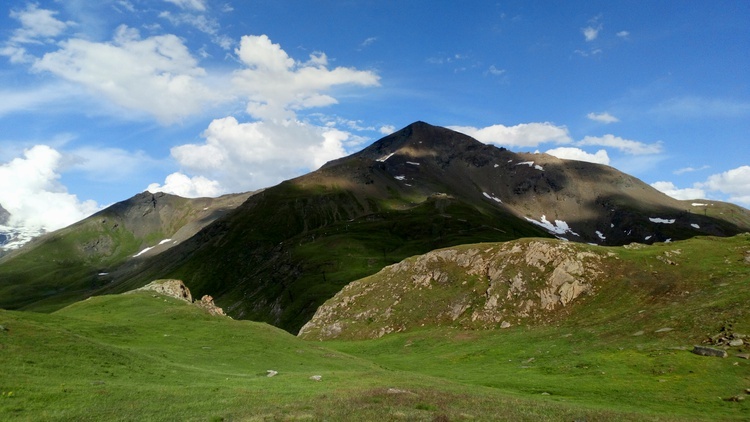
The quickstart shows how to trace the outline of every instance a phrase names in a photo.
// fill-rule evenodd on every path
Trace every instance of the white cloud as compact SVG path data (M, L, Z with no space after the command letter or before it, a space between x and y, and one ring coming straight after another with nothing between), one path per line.
M566 144L572 141L565 126L557 126L548 122L542 123L530 123L520 124L513 126L495 125L482 128L478 128L466 126L454 126L449 128L473 137L478 140L484 143L493 144L509 147L535 147L541 144L551 142L559 144Z
M615 35L621 38L625 39L629 38L631 32L627 31L624 30L619 32Z
M205 142L201 144L188 144L171 148L172 155L186 173L219 182L219 193L247 191L269 186L318 168L326 162L344 156L346 152L344 146L352 137L350 133L333 128L320 127L294 120L239 123L233 116L214 120L203 134Z
M659 181L651 184L651 186L660 191L676 199L680 200L701 199L706 198L706 192L698 187L690 188L685 188L681 189L676 187L673 182L663 181Z
M0 56L6 56L12 64L32 63L35 59L33 55L28 53L26 49L26 45L31 44L33 45L53 42L55 38L75 23L61 21L55 18L56 11L41 9L35 4L28 4L25 10L12 10L9 15L20 22L21 27L13 31L11 38L0 49Z
M0 164L0 203L11 215L10 226L42 228L49 231L64 227L84 218L98 210L99 206L94 201L80 201L75 195L68 193L66 188L59 182L61 165L63 157L61 153L46 145L38 145L24 151L23 157L16 158L5 164Z
M698 168L691 167L687 167L676 170L673 173L676 175L682 175L680 174L695 172L704 170L710 168L710 166L706 165L705 165Z
M202 83L200 79L206 76L205 70L197 66L197 62L179 38L173 35L163 35L141 39L137 30L122 25L117 30L112 43L97 43L81 39L72 39L62 42L60 50L46 54L33 65L35 71L46 71L83 86L94 95L102 95L121 107L151 114L163 123L171 123L200 111L208 104L218 101L221 97Z
M243 36L236 53L246 68L235 72L233 79L234 88L240 95L245 95L248 101L247 112L252 116L259 119L295 119L294 110L325 106L337 103L336 99L329 95L322 93L338 85L379 86L379 78L374 72L357 70L352 68L339 67L328 69L327 57L322 53L313 53L307 62L302 63L294 60L277 44L273 44L265 34L260 36Z
M586 42L590 42L595 40L598 36L602 28L602 26L603 25L599 24L595 26L592 25L581 29L582 33L584 36Z
M547 154L563 159L583 161L607 165L610 165L610 159L606 150L600 150L593 154L587 152L581 149L572 147L560 147L546 151Z
M368 37L360 44L360 48L364 48L369 46L375 43L378 39L377 37Z
M493 65L491 65L489 69L488 69L486 73L489 74L493 75L498 76L502 75L506 73L506 70L504 69L500 69Z
M702 188L723 193L730 196L729 200L746 205L750 205L750 166L745 165L719 174L711 175L706 182L697 185Z
M384 125L379 128L379 132L384 135L389 135L395 132L396 129L395 126L391 125Z
M599 113L592 113L587 113L587 118L591 120L607 124L619 122L618 118L612 115L607 112Z
M58 12L45 9L39 9L38 5L34 4L28 4L26 9L21 11L11 11L10 16L21 23L21 28L15 30L11 38L11 43L38 43L42 40L56 37L65 31L65 30L74 23L61 21L54 17Z
M219 33L220 25L216 19L210 18L203 14L181 13L177 15L164 11L158 16L167 20L173 25L178 26L184 24L192 26L202 32L211 36L213 42L225 50L229 50L234 42L232 39Z
M174 4L183 9L187 9L199 11L205 11L206 7L205 0L163 0L167 2Z
M649 144L631 140L624 139L611 134L607 134L600 137L587 136L575 144L578 146L603 146L615 148L627 154L634 155L642 155L657 154L663 151L662 143L660 142Z
M211 180L201 176L190 177L181 173L177 172L171 174L166 177L164 185L153 183L148 186L147 190L152 193L161 192L172 194L187 198L210 197L220 196L223 192L218 181Z

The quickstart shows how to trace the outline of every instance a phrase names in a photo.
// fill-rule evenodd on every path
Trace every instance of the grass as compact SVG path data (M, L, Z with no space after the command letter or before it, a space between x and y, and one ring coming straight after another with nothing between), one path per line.
M462 332L446 329L391 336L375 341L343 343L307 342L266 324L212 317L181 301L145 292L132 294L96 297L51 314L0 311L0 323L6 330L0 332L0 416L12 421L160 420L363 420L543 420L687 420L713 415L718 419L740 418L747 405L716 400L708 394L726 393L737 384L729 375L717 379L717 391L707 391L706 403L693 405L685 398L676 404L690 406L671 416L672 405L657 405L664 385L657 378L677 382L682 366L667 374L646 374L638 361L626 364L632 356L641 356L652 369L670 366L674 355L648 357L647 351L612 354L602 349L585 351L571 360L564 355L580 348L579 337L565 337L551 329L534 333L521 329L499 332ZM695 378L728 370L747 371L745 367L733 368L728 360L708 359L704 370L691 377ZM636 395L624 380L635 373L636 386L650 386ZM529 357L537 357L532 366L519 363ZM675 361L689 366L692 355ZM644 406L627 405L629 400L641 400ZM266 377L268 369L280 372L273 378ZM322 375L322 381L311 381L311 375ZM612 375L598 375L600 370L611 371Z

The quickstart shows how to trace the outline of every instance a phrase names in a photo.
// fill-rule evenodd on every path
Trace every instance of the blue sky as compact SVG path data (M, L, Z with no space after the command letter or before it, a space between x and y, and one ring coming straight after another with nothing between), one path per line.
M681 199L704 198L750 204L750 1L566 1L352 1L63 0L3 2L0 17L0 204L12 214L11 224L58 228L149 188L187 196L211 196L266 187L317 168L325 162L356 151L391 132L417 120L460 130L481 140L517 151L536 151L611 165Z

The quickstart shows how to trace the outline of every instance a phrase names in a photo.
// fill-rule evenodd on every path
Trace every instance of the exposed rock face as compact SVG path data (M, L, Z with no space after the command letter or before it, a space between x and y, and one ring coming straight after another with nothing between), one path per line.
M211 315L216 316L227 316L222 308L215 305L213 297L205 294L199 301L194 302L190 291L181 280L171 279L157 280L152 282L145 286L133 291L152 291L191 303L207 312Z
M543 319L545 315L570 306L583 295L595 293L594 281L604 278L601 261L610 258L607 253L592 252L587 246L550 241L533 240L493 244L484 244L438 250L389 266L373 276L351 283L332 299L319 308L313 319L300 330L299 335L306 338L326 339L339 337L354 338L371 338L428 324L449 324L469 328L508 328L515 321L528 318Z
M205 310L210 314L214 316L226 316L226 315L223 309L215 305L214 302L213 297L208 295L204 295L200 301L196 301L195 305Z
M181 280L169 279L163 280L156 280L136 290L137 291L152 291L192 303L193 301L190 291Z

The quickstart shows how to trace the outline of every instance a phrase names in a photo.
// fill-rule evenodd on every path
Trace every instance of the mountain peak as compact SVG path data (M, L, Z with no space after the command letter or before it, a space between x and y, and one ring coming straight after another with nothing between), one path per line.
M487 146L486 145L465 134L446 128L432 125L423 121L417 121L377 141L357 154L358 156L377 160L382 160L392 154L401 153L411 156L440 155L453 151L463 151Z

